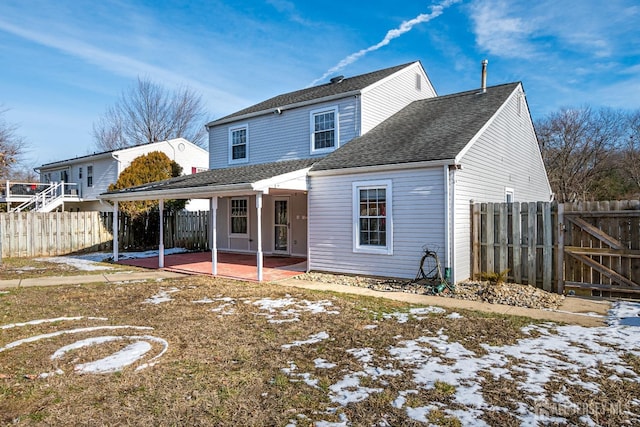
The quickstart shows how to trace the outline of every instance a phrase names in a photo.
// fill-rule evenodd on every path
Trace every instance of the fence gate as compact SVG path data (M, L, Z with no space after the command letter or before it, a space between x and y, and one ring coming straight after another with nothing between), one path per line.
M564 281L558 279L558 289L561 293L564 287L597 290L607 296L613 296L640 292L640 207L637 201L616 201L612 202L593 202L558 205L559 238L558 265L564 264Z

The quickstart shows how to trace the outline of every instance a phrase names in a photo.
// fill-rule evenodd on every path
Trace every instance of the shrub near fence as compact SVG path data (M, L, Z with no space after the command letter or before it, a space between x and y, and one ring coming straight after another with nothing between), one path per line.
M55 256L84 251L112 251L113 212L58 212L46 213L22 212L20 213L0 213L0 257L20 257ZM165 248L180 247L192 250L208 250L209 212L174 212L164 215L164 240ZM119 216L119 251L157 249L159 241L159 215L155 213L148 214L134 221L120 211Z

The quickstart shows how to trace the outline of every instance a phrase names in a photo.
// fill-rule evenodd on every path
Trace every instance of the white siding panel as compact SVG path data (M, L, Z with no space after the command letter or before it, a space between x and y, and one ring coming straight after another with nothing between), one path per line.
M472 200L476 202L505 202L505 188L513 188L515 201L550 201L551 192L526 103L519 88L508 100L505 107L485 131L463 156L460 162L464 169L455 172L455 234L454 238L455 250L455 279L459 281L468 278L471 272L470 261L471 250L470 245L471 234L470 225L470 204Z
M313 270L393 277L413 278L416 274L424 245L438 249L443 258L445 227L443 200L444 192L442 168L374 173L342 176L311 177L311 189L309 193L309 247L310 251L309 267ZM392 179L393 200L391 205L394 226L393 255L358 253L353 252L352 195L352 183L357 182L384 179Z
M426 75L420 66L417 63L412 66L407 68L396 74L389 79L371 89L364 92L362 96L362 125L361 134L364 134L414 101L432 97L436 95ZM419 91L416 85L416 75L420 75L421 82Z
M259 164L285 160L290 160L321 156L327 154L311 155L310 128L310 111L326 107L337 106L339 119L339 144L342 145L354 138L357 134L359 127L357 109L358 101L354 96L331 102L283 111L281 115L273 114L268 114L241 121L248 124L249 133L248 150L248 164ZM228 130L233 123L214 127L209 130L209 168L215 169L228 167Z

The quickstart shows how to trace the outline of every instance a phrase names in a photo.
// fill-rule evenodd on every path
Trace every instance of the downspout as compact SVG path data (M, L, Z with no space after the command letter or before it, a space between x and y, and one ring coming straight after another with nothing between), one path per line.
M450 170L450 184L449 189L451 200L451 213L452 211L451 220L451 259L449 263L449 279L452 283L456 284L456 274L455 269L451 267L456 265L456 245L455 241L456 225L456 196L455 191L456 185L456 172L460 166L456 165Z
M449 165L443 165L444 175L443 177L444 181L444 206L445 228L445 247L444 252L445 258L444 263L445 271L444 273L446 278L448 276L447 272L450 272L451 263L450 261L451 235L450 206L450 200L449 171L450 173Z

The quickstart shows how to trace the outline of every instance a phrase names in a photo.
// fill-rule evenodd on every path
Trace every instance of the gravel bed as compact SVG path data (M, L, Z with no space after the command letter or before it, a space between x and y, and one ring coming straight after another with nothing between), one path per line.
M556 309L563 303L564 296L546 291L529 285L510 283L493 284L489 282L479 281L468 281L457 284L453 292L446 290L436 295L443 297L454 298L499 304L503 304L521 307L543 309ZM406 280L344 275L312 272L298 277L306 280L352 286L364 287L380 291L398 291L419 294L432 294L428 287Z

